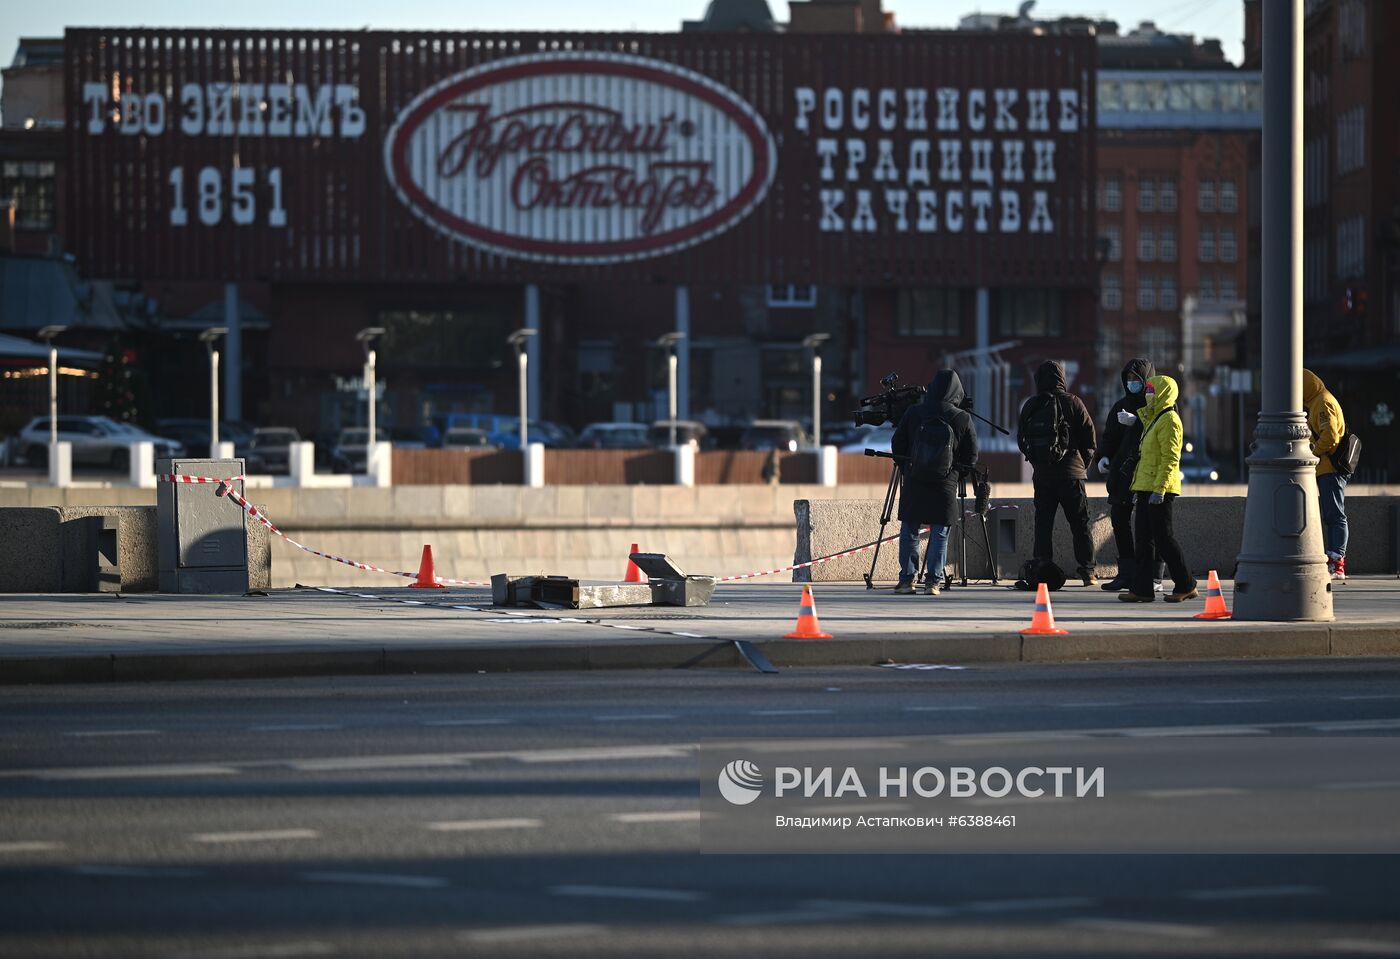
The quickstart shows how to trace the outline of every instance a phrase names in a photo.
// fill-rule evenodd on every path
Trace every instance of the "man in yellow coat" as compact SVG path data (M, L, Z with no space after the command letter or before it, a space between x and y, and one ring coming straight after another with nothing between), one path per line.
M1345 504L1345 489L1349 478L1337 472L1330 456L1338 450L1346 433L1346 426L1341 406L1316 374L1305 368L1302 373L1304 403L1312 436L1311 451L1319 460L1316 470L1325 545L1329 572L1334 580L1345 581L1345 556L1349 538Z

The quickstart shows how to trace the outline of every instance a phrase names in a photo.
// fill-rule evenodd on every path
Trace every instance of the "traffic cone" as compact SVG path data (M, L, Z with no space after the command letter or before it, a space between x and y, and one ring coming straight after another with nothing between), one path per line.
M833 638L831 634L822 632L816 612L811 588L809 584L804 584L802 597L797 624L793 632L785 634L784 638L797 639L828 639Z
M1032 622L1030 627L1021 631L1021 635L1068 635L1067 630L1056 627L1049 598L1047 585L1043 582L1038 585L1034 612Z
M1232 615L1225 603L1216 570L1209 570L1206 609L1192 618L1200 619L1229 619Z
M416 581L410 584L409 588L447 588L442 584L437 582L432 554L430 545L425 544L423 550L418 573Z
M625 575L624 582L629 583L645 583L649 581L646 576L632 560L631 555L639 552L639 544L633 543L630 550Z

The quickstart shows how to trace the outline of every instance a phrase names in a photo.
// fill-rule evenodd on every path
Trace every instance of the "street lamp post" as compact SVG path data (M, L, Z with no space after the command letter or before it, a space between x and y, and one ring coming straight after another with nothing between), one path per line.
M819 351L821 344L830 339L830 333L816 333L805 337L801 344L812 352L812 416L814 449L821 449L821 411L822 389L821 381L822 369L822 359Z
M219 455L219 352L215 347L215 342L227 333L227 327L211 327L199 334L199 340L205 344L209 359L210 379L210 459L217 459Z
M38 338L47 344L49 352L49 463L55 462L57 454L58 432L57 420L58 412L58 383L57 348L53 343L54 338L68 328L62 325L48 325L38 331Z
M661 335L657 341L657 345L667 350L668 374L668 403L669 445L674 449L677 445L678 387L678 362L677 347L687 336L682 330Z
M356 340L362 345L365 355L365 360L363 377L367 394L367 425L368 429L365 464L367 473L372 472L374 453L377 448L377 388L376 377L377 353L373 346L375 340L385 335L385 328L374 326L361 329L356 335Z
M508 336L508 343L516 349L519 380L519 444L523 456L528 454L528 363L527 340L537 335L537 330L532 328L520 328Z

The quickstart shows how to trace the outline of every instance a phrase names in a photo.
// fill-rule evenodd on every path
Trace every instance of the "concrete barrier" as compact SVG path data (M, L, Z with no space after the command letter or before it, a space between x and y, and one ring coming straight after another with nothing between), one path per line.
M1177 501L1173 516L1176 534L1192 570L1202 577L1212 568L1224 578L1232 578L1243 533L1245 498L1194 496ZM878 538L881 500L795 500L797 563L849 549ZM1347 558L1348 573L1362 574L1394 573L1394 512L1400 496L1347 496L1350 537ZM1034 507L1030 499L994 500L999 509L988 515L993 526L1004 524L1000 565L1004 577L1030 556L1033 539ZM1096 549L1098 575L1113 576L1117 565L1107 498L1089 498L1091 531ZM835 582L859 581L870 568L872 552L866 552L795 572L794 581ZM969 577L987 578L989 570L980 525L970 518L967 554ZM1057 518L1053 541L1056 561L1069 572L1075 567L1069 529L1061 513ZM874 577L881 582L897 579L897 542L883 545ZM949 562L957 568L958 542L956 528L950 541ZM886 535L898 534L897 518L886 528Z

